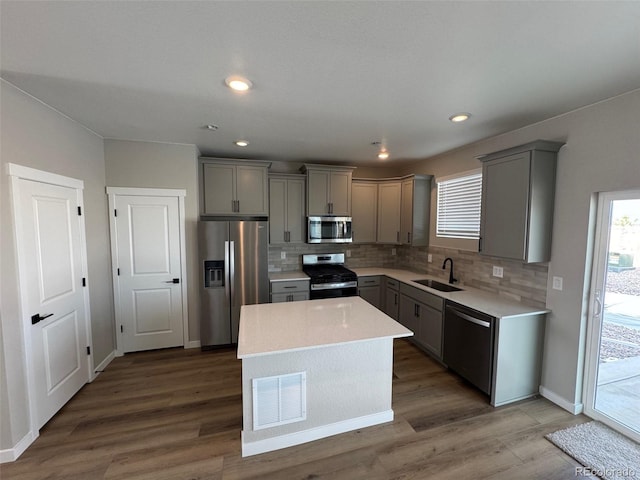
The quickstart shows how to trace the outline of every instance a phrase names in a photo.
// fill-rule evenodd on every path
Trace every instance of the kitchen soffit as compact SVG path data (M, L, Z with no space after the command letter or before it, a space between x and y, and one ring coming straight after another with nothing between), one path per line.
M251 141L241 152L247 157L271 159L389 165L377 159L371 140L383 139L394 160L423 158L551 117L640 87L640 2L81 2L28 2L3 0L0 4L1 77L104 136L110 138L197 144L204 156L238 156L237 138ZM225 77L241 73L255 82L251 91L239 97L223 85ZM472 112L471 120L455 125L447 118L459 111ZM210 122L220 126L216 132L201 128Z

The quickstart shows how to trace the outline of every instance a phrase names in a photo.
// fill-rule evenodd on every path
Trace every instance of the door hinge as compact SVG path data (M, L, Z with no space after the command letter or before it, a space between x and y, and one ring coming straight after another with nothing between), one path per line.
M78 215L81 216L82 214L82 210L81 206L79 206L77 207Z
M117 275L120 276L120 270L121 269L117 268Z
M87 355L90 355L91 353L91 347L89 346L86 347L87 353Z
M122 334L123 332L123 325L120 325L120 330Z
M82 280L82 286L85 287L86 287L86 278L83 277Z

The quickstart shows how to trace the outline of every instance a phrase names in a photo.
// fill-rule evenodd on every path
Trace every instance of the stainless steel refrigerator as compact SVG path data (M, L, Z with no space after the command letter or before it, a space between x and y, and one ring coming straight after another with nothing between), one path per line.
M199 225L199 251L201 274L201 347L205 350L219 346L237 343L240 313L241 306L269 302L268 257L268 225L266 221L216 221L200 220Z

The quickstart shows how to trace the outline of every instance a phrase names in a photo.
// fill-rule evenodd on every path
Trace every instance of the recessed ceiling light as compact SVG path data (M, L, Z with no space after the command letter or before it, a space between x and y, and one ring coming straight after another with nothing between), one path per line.
M389 154L386 150L385 148L378 153L378 158L381 160L385 160L389 158Z
M209 130L214 131L218 130L219 127L217 125L211 124L207 124L209 125L205 125L204 128Z
M449 117L449 121L456 123L463 122L470 118L471 114L467 113L458 113Z
M230 88L236 91L243 92L249 90L252 86L252 82L245 78L240 76L234 75L235 76L230 76L225 79L225 84Z
M237 146L241 147L245 147L249 145L249 142L245 140L237 140L233 143Z

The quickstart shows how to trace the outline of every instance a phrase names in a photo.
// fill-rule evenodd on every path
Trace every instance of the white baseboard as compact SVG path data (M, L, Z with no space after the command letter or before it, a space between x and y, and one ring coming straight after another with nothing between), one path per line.
M93 374L93 378L90 380L94 380L113 360L116 356L116 351L114 350L97 366L94 369Z
M245 442L244 437L244 430L242 433L242 457L254 455L289 447L354 430L392 421L394 417L394 413L391 409L386 411L365 416L359 417L301 431L252 442Z
M540 395L554 403L562 408L575 415L579 414L583 412L584 407L582 403L572 403L556 393L540 385L539 391Z
M39 434L37 431L33 432L29 431L12 449L6 449L0 450L0 464L5 463L12 462L18 459L23 452L38 438Z
M190 341L186 343L185 342L184 348L187 349L195 348L199 348L201 347L201 343L198 339L198 341Z

